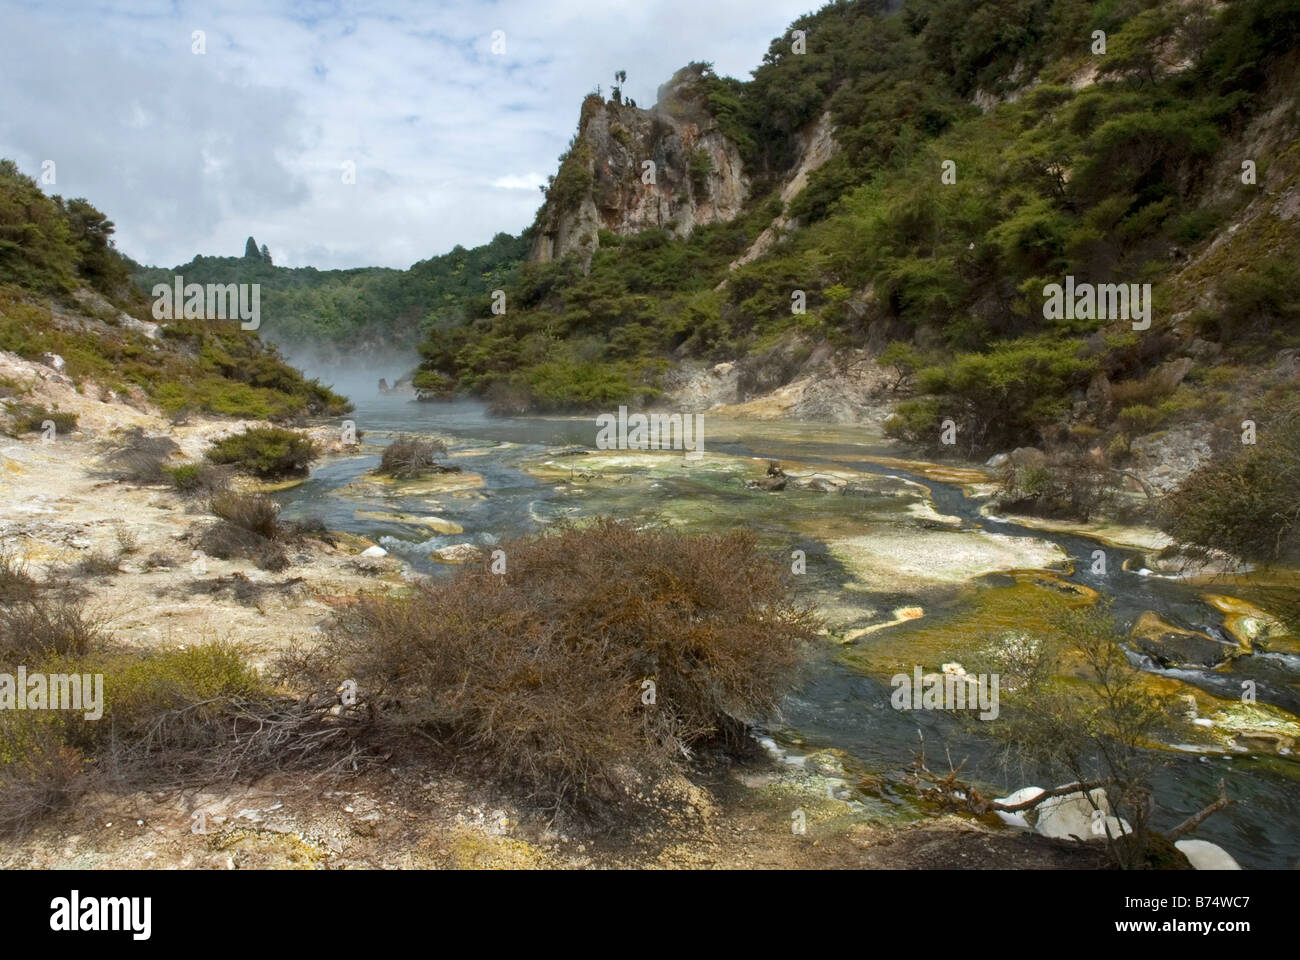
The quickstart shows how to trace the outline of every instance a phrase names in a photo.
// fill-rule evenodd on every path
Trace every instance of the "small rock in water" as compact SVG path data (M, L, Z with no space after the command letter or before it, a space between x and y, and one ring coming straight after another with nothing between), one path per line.
M388 551L378 545L374 545L361 552L360 556L368 558L378 558L387 556Z
M482 559L482 553L473 544L461 543L436 549L431 554L437 561L452 563L462 563Z

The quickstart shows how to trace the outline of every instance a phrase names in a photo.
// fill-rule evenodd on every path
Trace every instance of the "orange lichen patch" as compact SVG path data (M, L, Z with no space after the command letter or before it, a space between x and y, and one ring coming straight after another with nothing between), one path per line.
M842 639L842 643L850 643L862 637L880 630L913 620L919 619L924 616L924 610L921 606L897 607L893 612L893 620L852 630L845 633Z
M978 484L988 482L991 478L987 471L977 468L965 468L927 462L874 456L865 459L869 462L896 469L900 469L919 474L935 481L957 484Z
M1094 602L1100 598L1098 592L1085 585L1074 583L1052 573L1041 570L1017 570L1008 572L1018 582L1049 588L1089 603Z
M1224 595L1204 594L1201 599L1224 614L1224 627L1232 636L1249 649L1257 641L1266 646L1271 639L1290 636L1290 632L1279 619L1261 608L1241 599Z

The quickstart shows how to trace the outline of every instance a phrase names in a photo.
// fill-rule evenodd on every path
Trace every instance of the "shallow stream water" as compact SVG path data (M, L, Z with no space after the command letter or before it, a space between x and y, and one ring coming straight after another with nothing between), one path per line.
M478 402L418 403L399 393L367 396L357 390L352 418L368 443L383 444L394 432L440 436L450 441L449 461L482 478L481 485L401 496L348 486L378 464L378 452L319 463L306 482L276 494L288 517L319 516L329 527L369 538L424 572L448 576L455 568L432 560L431 550L459 542L490 546L538 530L555 519L604 513L625 516L660 515L691 530L746 524L774 549L803 548L808 556L807 597L842 624L881 624L898 608L922 607L925 616L868 633L845 645L823 644L766 736L792 764L813 751L835 749L846 772L847 792L873 815L904 819L922 815L901 785L922 729L931 751L945 747L988 789L1009 791L1032 781L1000 767L995 757L943 712L892 710L888 675L914 662L934 671L942 660L960 660L961 641L973 630L1013 630L1040 588L1026 585L1024 569L929 581L924 559L907 575L863 585L838 538L860 535L868 550L880 531L905 531L919 550L927 538L964 537L1057 549L1060 558L1047 566L1052 577L1109 596L1121 628L1149 609L1179 627L1223 636L1223 616L1201 599L1204 593L1234 594L1230 586L1208 586L1141 573L1141 552L1112 546L1080 534L1049 532L980 515L981 502L925 465L899 463L897 449L862 427L707 420L706 459L694 467L669 454L651 466L624 462L619 483L598 475L589 483L557 482L564 460L547 461L546 452L572 445L592 449L597 429L593 418L491 418ZM1221 844L1245 867L1291 868L1300 864L1300 760L1294 757L1189 748L1164 751L1167 762L1157 775L1158 827L1169 827L1212 800L1222 777L1236 803L1204 824L1196 836ZM1260 701L1300 714L1300 655L1273 653L1239 658L1225 669L1164 671L1137 655L1131 659L1152 674L1225 698L1237 697L1243 679L1255 680ZM860 498L803 492L768 494L745 489L744 479L760 476L766 458L808 470L855 471L870 477L873 489ZM915 521L918 502L949 519L929 533ZM463 529L459 534L440 534L410 519L433 516ZM1107 553L1106 574L1093 574L1093 551Z

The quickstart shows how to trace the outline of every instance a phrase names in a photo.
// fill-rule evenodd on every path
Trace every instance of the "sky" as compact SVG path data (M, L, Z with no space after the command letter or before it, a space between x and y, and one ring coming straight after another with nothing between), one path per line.
M607 97L616 70L628 72L623 94L648 107L675 70L694 60L711 61L718 73L747 79L773 40L817 0L360 0L237 0L217 7L186 2L0 1L0 153L39 181L53 160L51 194L87 198L117 224L117 248L142 263L170 267L202 254L239 256L250 234L282 265L332 268L376 265L403 268L460 244L470 247L529 226L542 198L539 190L575 132L581 99L599 84Z

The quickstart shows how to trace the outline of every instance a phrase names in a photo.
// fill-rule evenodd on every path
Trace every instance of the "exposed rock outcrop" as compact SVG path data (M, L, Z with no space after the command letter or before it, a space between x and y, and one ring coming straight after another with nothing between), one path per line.
M799 138L797 159L792 172L781 189L780 197L784 207L807 186L809 176L831 158L837 146L833 136L834 129L830 112L826 111L812 124L802 131ZM797 228L797 222L781 214L758 236L745 253L730 265L730 270L756 259L766 252L783 236Z
M697 226L734 219L748 196L750 184L737 147L722 131L709 106L707 82L700 64L681 69L659 89L657 105L647 110L592 94L583 101L577 137L548 191L547 200L538 216L530 259L546 262L580 249L588 258L597 248L600 229L627 236L652 228L664 228L679 237L688 236Z

